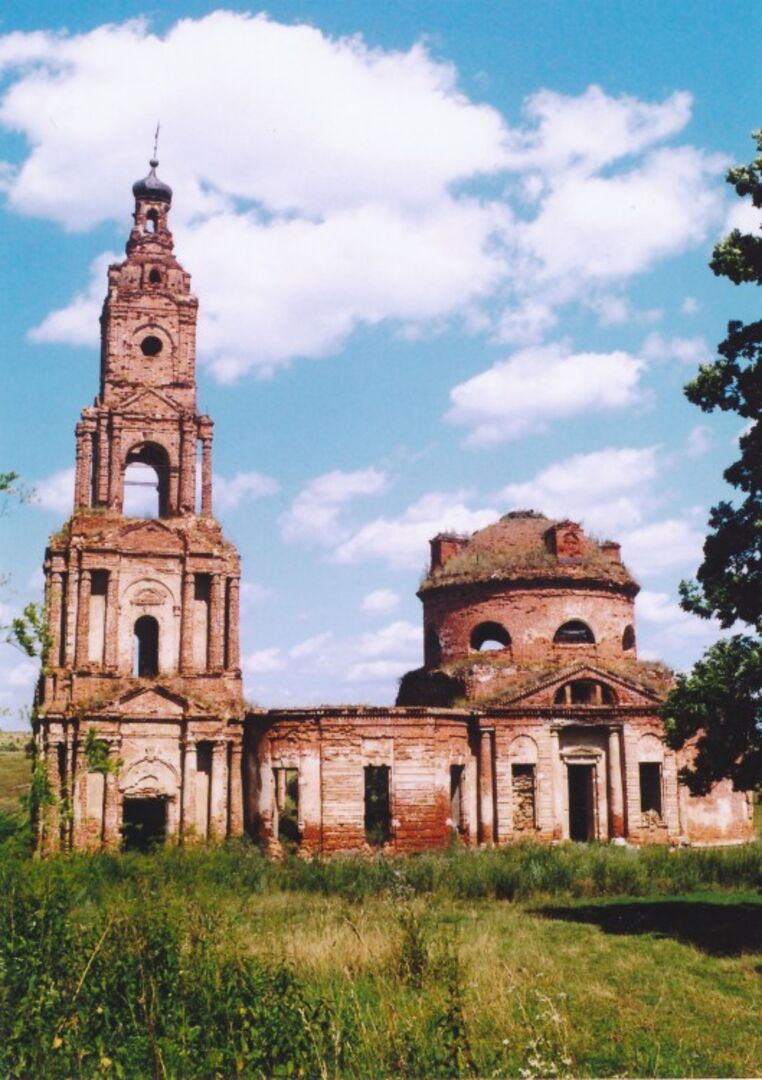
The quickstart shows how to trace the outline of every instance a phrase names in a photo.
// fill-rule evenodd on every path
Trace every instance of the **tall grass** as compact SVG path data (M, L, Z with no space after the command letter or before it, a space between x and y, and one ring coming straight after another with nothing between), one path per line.
M598 1016L595 997L572 1014L569 999L591 943L590 928L548 923L524 913L523 901L549 897L661 896L692 891L753 890L762 882L761 845L719 850L618 849L592 845L430 853L410 858L346 858L273 862L247 842L185 850L167 848L150 855L76 855L46 860L30 859L19 842L0 844L0 1075L60 1077L472 1076L588 1076L594 1059L597 1073L733 1074L758 1063L742 1016L734 1050L693 1052L679 1016L672 1034L668 1016L659 1019L668 1033L638 1041L637 1031L612 1035L608 1009ZM603 980L623 978L630 994L652 1000L652 983L670 965L685 964L675 981L725 996L707 1002L706 1014L727 1014L747 969L720 972L718 989L692 950L669 944L609 948ZM637 957L645 974L637 985Z

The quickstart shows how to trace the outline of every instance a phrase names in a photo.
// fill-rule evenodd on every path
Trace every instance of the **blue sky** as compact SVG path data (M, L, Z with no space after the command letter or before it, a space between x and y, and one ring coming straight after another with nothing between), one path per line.
M760 223L723 181L728 164L752 157L751 130L762 125L758 40L762 19L758 3L440 2L272 4L264 15L238 4L67 3L6 4L0 25L0 166L4 371L2 468L13 468L37 489L37 501L1 518L2 566L13 576L1 599L4 617L38 592L45 539L69 515L74 423L98 388L97 322L108 261L121 255L130 224L132 181L144 174L156 120L161 119L160 175L173 186L175 247L200 299L199 405L216 419L217 510L244 561L243 649L247 696L263 705L393 701L398 676L421 661L420 611L415 592L433 533L447 527L471 532L513 507L580 519L594 535L614 537L643 587L638 609L639 653L685 667L717 631L679 612L675 587L698 563L708 507L725 493L720 472L733 458L739 425L732 417L705 416L685 401L680 388L723 336L727 319L758 317L758 296L713 277L706 266L713 243L733 225L753 229ZM30 699L34 668L9 646L0 650L0 724L18 726L18 708Z

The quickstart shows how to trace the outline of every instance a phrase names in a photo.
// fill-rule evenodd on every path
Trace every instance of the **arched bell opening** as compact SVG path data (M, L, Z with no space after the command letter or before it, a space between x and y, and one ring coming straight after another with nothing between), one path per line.
M159 625L156 617L145 615L137 619L134 626L135 645L133 674L140 678L149 678L157 676L159 672Z
M132 448L127 455L123 480L124 488L123 512L126 517L169 517L169 459L166 450L156 443L142 443Z

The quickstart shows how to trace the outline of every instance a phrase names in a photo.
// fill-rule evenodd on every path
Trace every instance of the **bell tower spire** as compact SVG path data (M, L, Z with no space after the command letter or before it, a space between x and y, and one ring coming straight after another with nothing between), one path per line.
M96 506L119 512L123 511L126 468L138 463L152 467L158 479L160 517L212 512L212 420L196 414L196 387L195 366L197 299L191 292L190 276L176 259L169 219L173 190L157 176L158 160L151 158L149 174L133 185L135 208L124 261L109 267L107 292L101 316L101 365L100 392L93 407L84 410L77 431L76 511ZM200 506L196 490L196 461L198 443L203 446Z

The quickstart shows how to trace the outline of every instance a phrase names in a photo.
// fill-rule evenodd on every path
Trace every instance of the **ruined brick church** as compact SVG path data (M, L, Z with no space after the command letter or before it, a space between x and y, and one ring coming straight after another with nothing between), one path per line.
M73 515L49 543L44 565L50 650L39 687L35 739L53 793L37 825L42 850L146 845L164 839L184 841L248 834L273 852L292 844L307 854L357 850L413 851L449 844L505 844L523 839L679 843L737 842L752 837L751 802L722 783L706 798L693 798L677 781L681 758L664 746L658 709L671 680L667 668L637 660L633 602L639 588L621 561L618 544L594 542L573 521L554 521L531 511L516 511L470 537L439 535L431 541L431 568L418 593L423 605L423 667L403 677L396 706L245 710L239 656L239 556L213 515L212 420L198 411L195 370L196 297L175 255L168 219L173 194L152 163L148 176L134 185L135 213L124 261L110 267L102 315L100 388L93 406L85 408L76 429L76 477ZM135 464L150 469L159 490L156 518L125 516L125 476Z

